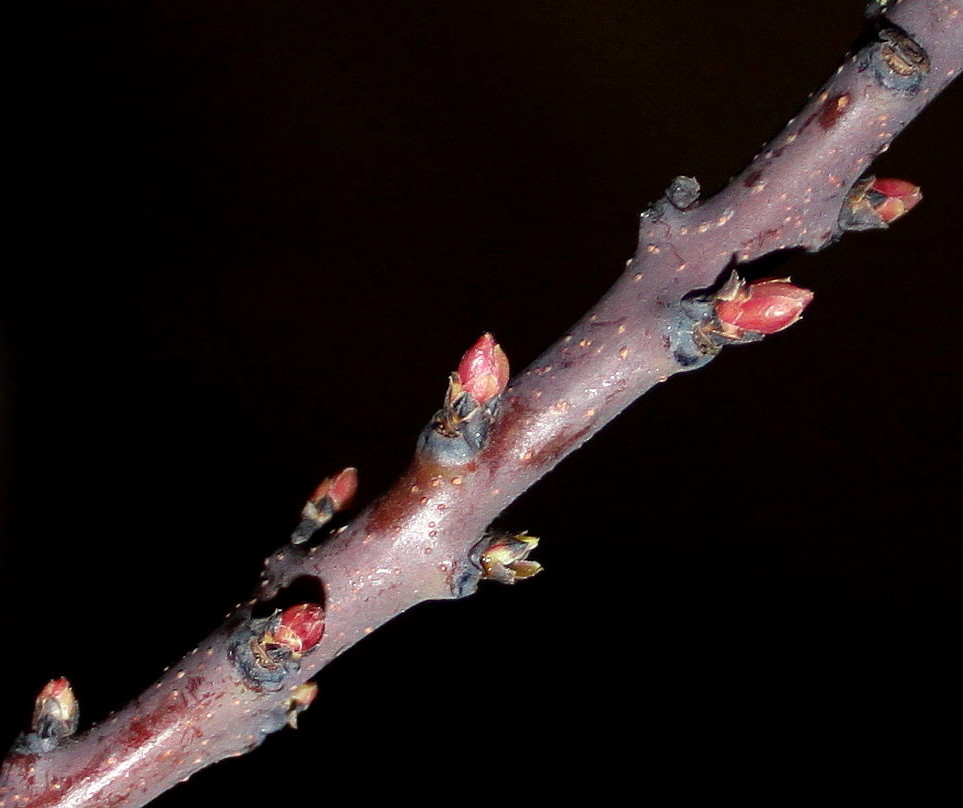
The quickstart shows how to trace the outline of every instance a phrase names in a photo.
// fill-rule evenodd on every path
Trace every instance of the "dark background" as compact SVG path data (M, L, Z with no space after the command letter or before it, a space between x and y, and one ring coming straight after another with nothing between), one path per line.
M479 332L494 331L517 369L529 363L609 285L633 251L638 213L677 173L695 174L710 192L739 170L832 70L860 29L861 1L670 3L639 0L436 2L193 1L49 3L26 35L31 51L14 135L12 245L2 293L2 584L3 746L28 719L32 696L50 676L69 675L88 722L124 705L251 591L262 557L283 541L317 480L346 465L358 465L365 499L384 489L407 462L417 431L442 400L446 375ZM926 202L887 233L854 234L823 254L782 256L757 271L792 275L818 294L802 324L757 346L726 351L713 365L656 389L511 508L498 523L542 536L543 576L512 589L492 585L466 602L424 605L399 618L321 673L319 704L250 757L216 766L158 801L162 807L197 804L237 792L249 803L319 795L327 785L350 782L356 801L394 795L526 794L549 782L596 794L684 785L725 761L735 783L752 778L759 761L793 747L804 766L870 743L897 748L942 719L960 671L953 657L963 619L956 477L959 461L960 87L951 88L876 164L876 173L920 182Z

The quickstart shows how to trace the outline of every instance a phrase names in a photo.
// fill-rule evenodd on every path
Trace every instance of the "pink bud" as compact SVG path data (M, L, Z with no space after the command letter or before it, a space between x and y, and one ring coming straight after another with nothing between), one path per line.
M293 654L301 654L310 650L318 644L323 636L325 619L323 609L315 604L305 603L288 608L281 613L280 620L269 641L271 644L283 646L290 650Z
M350 467L343 470L333 477L325 478L314 491L309 502L315 505L320 504L327 497L334 512L338 512L349 506L358 489L358 474L356 468Z
M303 507L301 514L302 520L291 535L291 541L297 545L306 542L338 512L348 507L357 492L358 484L358 476L356 468L348 467L336 475L324 479L316 488Z
M509 379L509 365L506 355L490 333L485 333L463 356L457 371L462 388L469 393L478 405L483 406L505 390Z
M350 505L358 489L358 476L357 469L349 466L334 477L328 495L336 512L342 510Z
M718 299L715 305L715 314L725 330L734 330L728 335L737 339L744 330L762 334L773 334L790 326L800 319L803 311L813 299L813 292L788 283L788 279L768 279L741 286L733 292L731 297Z
M866 196L872 207L884 222L889 224L907 213L921 201L922 197L920 188L905 180L889 178L877 178L872 181L866 191Z

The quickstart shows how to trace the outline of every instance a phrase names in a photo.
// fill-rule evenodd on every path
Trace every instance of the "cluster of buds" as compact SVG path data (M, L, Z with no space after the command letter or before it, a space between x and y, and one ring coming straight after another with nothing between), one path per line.
M290 673L299 669L301 658L318 645L324 633L325 617L322 606L311 603L302 603L283 610L277 610L268 618L252 620L236 633L230 644L230 656L242 674L245 685L256 691L276 691L281 689L284 678Z
M499 398L506 388L510 377L509 365L507 357L492 335L487 332L464 354L457 370L451 374L443 406L423 432L419 442L420 451L447 465L461 465L471 460L484 445Z
M326 478L320 483L306 503L301 513L301 521L290 536L292 543L299 544L307 541L338 512L348 507L356 494L358 486L358 476L356 468L348 467L332 477Z
M921 188L905 180L868 176L858 181L849 192L840 213L839 224L841 230L864 230L885 228L914 208L922 199Z
M76 732L79 719L79 710L78 703L68 680L62 677L50 681L42 688L35 701L31 724L31 731L20 735L14 745L14 751L25 753L43 753L51 751Z

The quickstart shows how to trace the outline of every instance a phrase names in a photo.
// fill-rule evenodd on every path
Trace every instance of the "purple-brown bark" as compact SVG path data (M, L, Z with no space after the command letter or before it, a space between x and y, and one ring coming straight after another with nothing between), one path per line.
M501 400L487 441L470 461L453 463L422 451L392 490L357 517L344 531L314 548L285 547L269 560L259 599L269 601L280 589L305 576L318 580L326 613L325 637L277 691L257 692L247 687L226 653L232 637L250 618L252 603L239 608L224 625L125 711L52 752L11 757L7 771L10 805L139 805L210 762L246 751L287 721L294 689L345 649L400 612L421 601L455 597L470 591L478 573L468 556L494 517L522 492L640 395L672 374L704 364L713 354L695 332L701 324L681 302L686 295L716 285L727 266L791 246L818 249L839 235L837 223L848 194L875 155L960 71L963 54L961 4L906 1L892 11L889 18L925 50L928 65L895 63L880 55L893 41L884 37L853 57L761 155L721 193L699 205L690 200L663 200L643 215L638 252L612 290L554 346L512 381Z

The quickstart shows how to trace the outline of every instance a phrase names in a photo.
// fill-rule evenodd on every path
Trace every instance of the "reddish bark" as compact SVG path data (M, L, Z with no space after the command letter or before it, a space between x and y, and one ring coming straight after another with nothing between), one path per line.
M470 593L483 570L472 560L490 522L505 506L640 395L672 374L706 364L719 348L698 337L714 313L682 304L690 295L713 287L733 257L738 264L789 246L818 250L839 236L849 194L874 157L960 70L963 52L961 3L905 0L889 14L903 33L885 35L849 60L786 129L724 191L700 205L684 182L643 215L638 252L610 292L554 346L512 381L491 413L493 423L473 455L447 454L425 443L397 484L337 534L320 545L286 546L268 560L258 598L232 612L225 623L144 695L108 721L44 754L16 752L5 762L2 799L5 805L140 805L211 762L245 752L292 719L313 696L304 683L326 663L396 614L423 600L458 597ZM316 579L324 594L325 632L317 646L285 670L278 687L253 688L231 653L252 633L253 611L304 576Z

